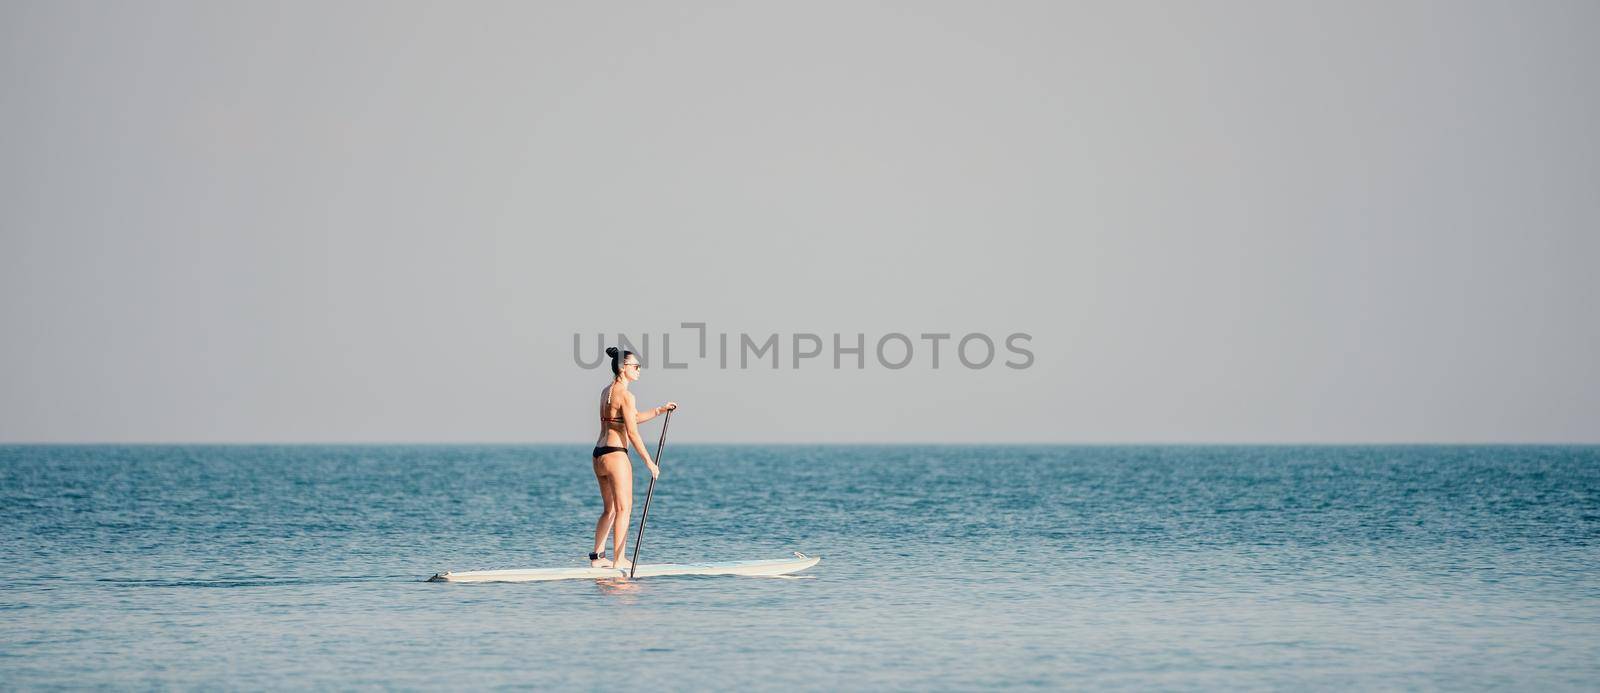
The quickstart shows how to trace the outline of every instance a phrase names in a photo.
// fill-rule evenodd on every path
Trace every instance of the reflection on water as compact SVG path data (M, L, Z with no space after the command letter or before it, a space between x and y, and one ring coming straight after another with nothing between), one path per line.
M615 597L629 597L622 603L632 603L632 599L640 588L640 583L625 577L600 579L594 582L600 594Z

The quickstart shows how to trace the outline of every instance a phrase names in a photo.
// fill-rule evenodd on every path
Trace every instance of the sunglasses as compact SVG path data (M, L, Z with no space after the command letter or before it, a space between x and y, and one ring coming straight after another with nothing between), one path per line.
M642 364L634 362L636 363L625 363L621 365L624 367L629 367L629 366L643 370L642 369Z

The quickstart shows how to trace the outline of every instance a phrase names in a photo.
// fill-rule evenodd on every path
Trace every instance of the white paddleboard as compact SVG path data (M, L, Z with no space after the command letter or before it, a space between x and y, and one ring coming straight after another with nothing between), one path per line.
M821 560L795 551L796 558L788 559L678 564L639 564L633 577L647 577L681 575L722 575L767 576L783 575L800 571L815 565ZM628 577L628 569L576 567L572 568L543 568L445 572L434 575L428 581L441 582L518 582L575 579L607 579Z

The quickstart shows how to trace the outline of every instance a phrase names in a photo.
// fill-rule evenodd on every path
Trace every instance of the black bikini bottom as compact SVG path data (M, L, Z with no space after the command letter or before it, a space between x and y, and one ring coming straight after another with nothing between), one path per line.
M600 446L593 449L592 457L597 458L609 453L618 452L622 452L626 453L626 447L606 446Z

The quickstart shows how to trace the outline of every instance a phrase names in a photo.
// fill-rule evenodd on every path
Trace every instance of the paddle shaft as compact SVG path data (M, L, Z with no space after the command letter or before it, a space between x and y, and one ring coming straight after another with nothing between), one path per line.
M638 564L639 550L645 527L656 478L653 474L648 487L646 501L642 510L640 526L636 535L632 561L630 566L629 579L633 578ZM655 455L654 461L659 469L661 463L664 444L673 409L668 409L666 414Z

